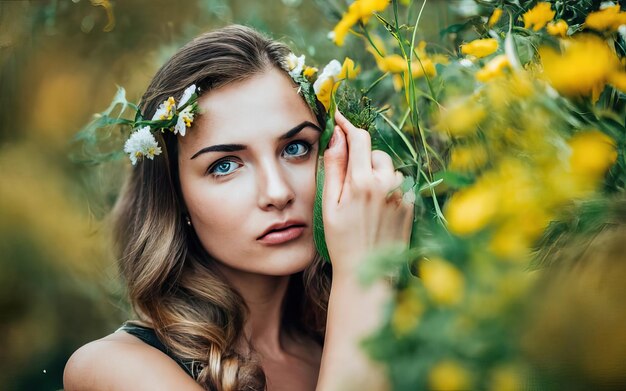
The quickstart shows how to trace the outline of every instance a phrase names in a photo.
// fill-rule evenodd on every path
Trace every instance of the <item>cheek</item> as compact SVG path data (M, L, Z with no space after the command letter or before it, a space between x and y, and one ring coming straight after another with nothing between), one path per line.
M315 201L317 164L315 159L311 159L311 161L296 167L291 170L290 184L296 195L296 202L297 208L300 209L304 207L312 210Z
M225 188L217 186L202 185L183 189L185 201L196 232L206 250L212 253L219 246L232 247L228 244L241 235L242 225L250 211L250 192L243 189Z

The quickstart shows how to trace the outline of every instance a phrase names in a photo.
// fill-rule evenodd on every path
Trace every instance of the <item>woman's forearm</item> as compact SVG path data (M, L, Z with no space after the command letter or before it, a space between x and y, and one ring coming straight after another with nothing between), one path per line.
M326 336L317 387L316 391L373 390L379 391L389 389L384 371L381 365L373 362L361 347L361 341L376 330L381 322L385 303L390 296L391 289L385 281L380 281L366 287L359 282L356 275L342 277L334 275L329 301Z

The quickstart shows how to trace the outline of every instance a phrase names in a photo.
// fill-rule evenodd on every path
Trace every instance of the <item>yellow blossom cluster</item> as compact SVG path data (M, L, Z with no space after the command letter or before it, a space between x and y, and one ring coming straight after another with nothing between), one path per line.
M493 38L486 38L482 39L478 39L466 44L461 45L461 52L466 55L470 55L479 58L485 57L490 55L497 51L499 46L497 40Z
M543 46L539 50L544 76L558 92L568 97L583 96L591 96L595 102L608 83L623 91L626 91L626 74L620 61L616 54L601 37L589 34L579 34L568 40L562 41L563 51L559 53L551 47Z
M488 83L480 92L462 100L457 100L440 112L439 129L448 133L455 141L450 154L449 170L477 175L475 182L453 194L445 206L444 212L450 231L461 236L469 236L485 230L491 231L490 252L504 258L515 258L526 254L553 216L553 210L564 203L577 198L586 196L595 191L609 169L617 159L616 142L610 137L597 129L580 129L568 141L553 128L565 125L552 122L554 115L543 104L552 99L541 84L530 81L532 74L512 74Z
M382 11L390 4L389 0L355 0L349 7L331 33L332 41L339 46L342 46L345 40L346 35L353 26L359 22L366 23L372 15L373 13Z
M553 21L548 23L546 27L546 31L551 35L562 37L566 37L569 26L568 25L564 20L559 20L557 21Z
M504 75L504 71L510 67L510 63L508 57L503 54L495 57L488 62L481 70L477 71L475 75L476 79L482 82L486 82L494 78Z
M524 14L523 13L524 28L531 28L535 31L538 31L545 27L548 22L552 21L555 15L555 11L551 10L551 4L547 2L539 2L531 9Z
M620 9L620 5L613 5L596 12L589 13L586 18L585 22L585 26L592 29L600 31L609 30L617 30L622 25L626 24L626 12L622 12Z
M409 76L409 60L398 54L388 53L384 43L378 36L372 36L372 41L375 47L368 45L367 50L374 56L377 66L382 72L393 74L393 84L396 91L406 88L405 81L407 81ZM447 61L447 58L443 58L442 56L434 57L429 56L426 51L426 42L421 40L415 49L416 58L411 61L410 71L412 79L418 79L424 77L433 77L437 75L435 64Z

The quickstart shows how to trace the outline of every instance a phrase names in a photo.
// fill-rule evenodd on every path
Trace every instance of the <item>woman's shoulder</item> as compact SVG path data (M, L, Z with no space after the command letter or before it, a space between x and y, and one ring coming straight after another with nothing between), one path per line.
M96 390L120 390L124 389L143 390L198 390L202 389L173 359L158 349L143 342L136 337L125 332L118 331L103 338L86 344L73 353L66 365L64 373L64 386L66 391Z

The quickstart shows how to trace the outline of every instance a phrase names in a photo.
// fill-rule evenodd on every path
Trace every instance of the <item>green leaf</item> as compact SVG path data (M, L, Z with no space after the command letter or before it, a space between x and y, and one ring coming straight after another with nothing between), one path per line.
M316 184L316 193L313 214L313 226L314 242L317 250L320 255L326 262L330 262L330 258L325 238L325 235L322 212L322 203L323 189L325 174L323 164L321 162L317 173Z
M463 188L468 186L472 184L475 180L471 176L465 175L461 173L453 171L444 171L438 173L434 175L434 182L438 182L439 179L443 179L443 182L449 187L455 189Z

